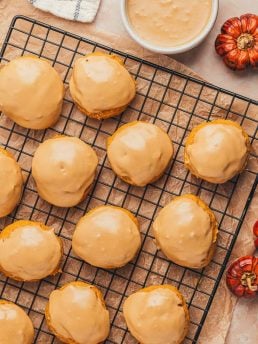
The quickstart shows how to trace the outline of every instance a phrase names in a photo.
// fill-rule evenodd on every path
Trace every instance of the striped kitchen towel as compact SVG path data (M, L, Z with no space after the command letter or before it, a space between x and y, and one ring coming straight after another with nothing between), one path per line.
M41 10L49 12L55 15L69 20L73 20L83 22L92 22L96 15L100 4L100 0L29 0L34 6Z

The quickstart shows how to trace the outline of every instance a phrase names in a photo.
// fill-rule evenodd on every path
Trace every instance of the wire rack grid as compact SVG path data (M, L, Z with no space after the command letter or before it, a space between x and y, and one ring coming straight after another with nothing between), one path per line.
M33 320L35 328L35 343L58 343L47 327L44 320L44 309L51 291L69 281L80 280L95 284L102 290L110 313L112 326L107 343L136 343L127 330L122 314L122 306L126 297L136 290L150 284L168 283L177 286L185 297L189 307L191 319L190 329L184 343L197 343L200 333L256 187L257 183L257 118L258 103L207 83L140 59L23 16L18 16L13 19L1 52L1 60L3 64L16 56L32 54L48 60L61 74L65 83L68 83L73 63L79 57L93 51L99 51L116 54L124 60L126 66L136 79L138 86L137 97L122 116L103 121L92 120L81 114L74 105L68 91L60 120L54 127L43 131L28 130L20 127L2 115L0 119L0 140L2 145L14 154L22 167L25 180L25 186L21 203L11 215L0 221L0 229L17 219L29 219L43 222L55 228L56 232L63 240L65 249L62 267L63 273L36 283L26 283L16 282L0 274L0 298L13 301L24 308ZM60 209L46 203L38 196L31 175L31 161L34 151L41 142L57 133L77 136L93 146L100 159L96 181L90 194L84 202L72 209ZM170 262L155 248L151 227L152 222L158 211L173 197L189 191L201 197L213 210L219 222L219 235L217 251L210 265L202 270L185 269ZM235 119L247 130L254 147L249 165L243 175L223 185L213 185L195 178L185 170L183 163L183 152L185 139L193 126L205 120L215 119L219 117ZM142 247L137 257L124 268L113 270L105 270L92 267L78 259L71 250L71 237L77 220L90 209L101 204L110 204L124 207L132 211L140 221L142 237ZM174 158L164 176L157 182L144 188L139 188L127 185L114 175L107 160L105 146L106 139L121 125L129 121L138 119L145 120L156 124L166 130L173 140L175 151ZM237 198L241 189L241 201ZM241 188L245 180L245 187Z

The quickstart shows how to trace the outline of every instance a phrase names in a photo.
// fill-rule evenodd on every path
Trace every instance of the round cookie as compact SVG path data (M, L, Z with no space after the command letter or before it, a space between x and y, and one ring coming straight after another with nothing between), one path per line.
M108 138L107 145L107 153L109 161L113 170L121 179L130 184L142 187L159 179L165 171L173 155L173 147L172 142L166 132L153 124L141 121L134 121L120 127L112 136Z
M78 138L65 136L60 135L47 140L40 144L36 151L32 161L32 174L36 184L39 195L45 200L51 204L61 207L72 207L84 200L94 180L98 163L98 159L94 150L87 144Z
M215 250L218 230L216 219L213 213L205 203L201 199L194 195L190 194L186 194L175 198L160 211L154 222L153 227L155 237L157 245L170 260L179 265L186 267L199 269L208 265L212 258Z
M109 333L110 327L109 313L107 309L101 292L94 286L83 282L72 282L65 285L60 289L55 290L51 293L45 313L48 326L58 339L60 339L63 343L74 344L98 344L104 341L107 337Z
M0 110L7 116L22 127L33 129L45 129L55 124L61 114L64 92L64 85L59 75L53 67L45 60L32 56L23 56L14 59L0 69Z
M0 234L0 270L7 276L19 281L37 281L50 275L54 275L59 272L59 268L63 253L63 247L61 239L55 235L54 230L42 224L37 222L21 220L22 221L17 221L5 228Z
M144 288L129 296L126 300L123 307L123 313L130 332L141 344L181 344L183 341L188 331L189 323L189 312L183 297L176 287L168 285L157 285Z
M14 158L11 153L0 147L0 208L0 218L6 216L12 212L19 202L21 198L23 186L23 178L20 166L19 165Z
M104 268L118 268L125 265L134 258L140 247L141 243L141 239L138 222L131 212L123 208L112 206L101 206L92 210L79 220L73 235L72 244L74 252L81 258L88 263L94 266Z
M117 56L99 52L94 52L78 59L75 63L70 81L70 89L71 95L81 112L92 118L103 119L118 115L123 112L136 95L136 86L135 81L125 67L123 61Z
M0 344L32 344L34 336L34 330L32 322L28 316L23 309L11 302L3 300L0 300Z
M203 123L193 129L186 141L185 154L184 153L185 165L190 171L194 175L209 182L219 184L224 183L231 179L245 168L250 150L250 142L248 136L243 129L238 123L228 120L221 119Z

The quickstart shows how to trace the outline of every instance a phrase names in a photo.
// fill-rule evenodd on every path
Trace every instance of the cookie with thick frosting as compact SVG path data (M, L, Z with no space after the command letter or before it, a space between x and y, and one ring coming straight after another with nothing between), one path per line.
M18 306L11 302L3 300L0 300L0 344L32 344L34 336L34 330L32 322L28 315L24 311L21 307Z
M4 229L0 234L0 270L7 276L16 280L23 281L36 281L44 278L50 275L54 275L60 270L59 268L63 253L63 247L61 239L56 236L53 229L38 222L19 220L4 228Z
M23 179L21 169L19 165L16 161L11 153L0 147L0 218L6 216L12 212L19 202L21 198L23 186Z
M47 61L34 56L23 56L14 59L0 69L0 108L3 113L22 127L33 129L44 129L54 125L57 121L61 113L64 94L64 86L60 76L54 68Z
M134 121L120 127L112 136L108 138L107 145L107 153L109 161L113 170L121 179L130 184L138 186L144 186L155 181L161 177L168 165L173 155L173 147L172 142L167 133L155 125L147 122L139 121Z
M32 175L35 181L39 195L45 200L51 204L61 207L72 207L84 200L94 180L98 163L98 159L94 150L87 144L78 138L65 136L60 135L47 140L40 144L35 153L32 162Z
M99 52L94 52L78 59L75 63L70 81L70 90L72 98L82 112L88 116L98 119L103 119L115 116L123 112L136 95L136 85L134 80L125 67L123 61L117 56Z
M157 245L168 258L175 263L190 268L202 268L208 265L213 256L215 249L218 230L215 216L208 206L197 196L191 194L187 194L175 198L162 209L158 214L153 224L153 230Z
M140 247L141 239L138 222L131 212L122 208L108 205L106 206L101 206L93 209L80 219L73 234L72 245L74 252L81 258L88 263L95 266L105 268L118 268L125 265L134 258Z
M104 342L109 333L110 327L109 313L106 307L102 294L95 286L82 282L72 282L65 285L61 288L53 291L50 295L49 301L45 311L47 323L50 329L63 343L74 344L98 344Z
M250 149L250 142L247 134L239 124L230 120L219 119L210 122L206 122L199 125L192 130L186 141L185 152L184 157L185 161L185 165L190 171L194 175L209 182L219 184L224 183L231 179L238 174L243 171L246 165Z
M141 289L128 297L124 303L123 312L129 330L134 337L142 344L181 344L183 341L187 333L189 325L189 312L183 297L177 288L169 285L158 285Z

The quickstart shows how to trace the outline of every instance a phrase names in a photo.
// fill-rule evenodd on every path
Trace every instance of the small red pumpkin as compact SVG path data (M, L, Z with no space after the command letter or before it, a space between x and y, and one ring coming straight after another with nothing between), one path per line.
M226 275L226 279L227 285L233 294L239 297L244 297L251 298L256 296L258 291L258 258L251 256L246 256L238 259L232 263L228 270Z
M253 232L256 238L254 241L255 246L258 250L258 220L257 220L254 225L253 228Z
M244 70L249 66L254 67L258 67L258 16L254 14L244 14L240 18L236 17L230 19L225 22L221 29L221 34L218 35L215 44L215 48L217 53L222 56L225 63L228 67L234 70Z
M258 220L254 223L253 229L253 233L257 238L258 236Z

